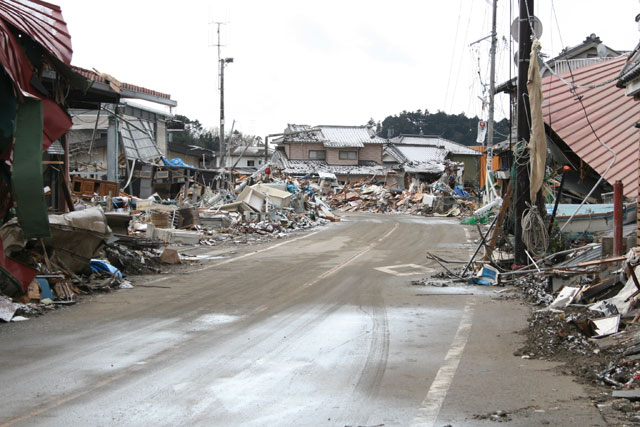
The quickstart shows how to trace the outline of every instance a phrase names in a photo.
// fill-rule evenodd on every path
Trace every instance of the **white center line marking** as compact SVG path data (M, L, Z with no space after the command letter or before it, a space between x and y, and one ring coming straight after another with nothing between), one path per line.
M394 227L388 232L377 240L372 243L366 248L362 251L353 256L343 263L336 266L322 274L315 279L302 285L300 289L305 289L316 284L321 280L333 274L346 266L368 252L389 236L398 228L400 224L396 223Z
M468 302L465 307L456 335L448 352L445 358L445 362L440 368L418 412L411 425L413 427L430 427L434 426L443 403L457 370L460 360L469 337L472 324L472 319L474 311L475 299Z

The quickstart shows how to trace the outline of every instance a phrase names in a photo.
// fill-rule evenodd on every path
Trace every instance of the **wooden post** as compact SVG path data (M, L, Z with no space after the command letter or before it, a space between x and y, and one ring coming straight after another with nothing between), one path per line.
M512 182L510 181L507 188L507 192L504 198L498 217L491 239L486 249L485 260L490 260L493 250L494 249L507 211L511 202L512 192Z
M519 0L519 32L517 92L517 146L528 144L530 137L529 123L531 123L527 86L530 50L532 45L530 20L533 16L534 6L534 0ZM527 207L526 204L529 200L530 186L528 167L528 148L522 146L517 159L515 182L515 242L514 246L515 264L520 265L527 265L528 261L525 250L526 250L522 237L523 232L522 225L522 216Z

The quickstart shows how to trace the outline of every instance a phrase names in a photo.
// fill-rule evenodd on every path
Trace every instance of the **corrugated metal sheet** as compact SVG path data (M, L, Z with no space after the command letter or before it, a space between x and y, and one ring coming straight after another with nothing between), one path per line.
M121 138L121 142L124 147L126 157L130 159L137 159L146 161L158 158L162 156L155 142L153 127L152 123L131 117L127 117L126 120L118 120L119 131Z
M56 5L37 0L2 0L0 4L0 14L3 19L24 33L28 35L50 52L54 56L67 65L71 65L72 52L71 39L66 24L63 19L60 7Z
M59 140L56 140L51 144L47 150L48 155L49 154L59 155L63 155L66 153L65 152L64 148Z
M553 75L542 80L544 120L569 146L579 157L600 174L604 174L612 159L612 155L598 140L589 123L593 126L599 139L616 153L617 159L605 179L611 184L620 179L623 183L625 196L636 197L638 193L638 146L640 141L638 131L634 126L640 115L640 103L636 102L630 97L625 96L625 91L617 88L615 81L607 86L591 89L576 89L574 94L570 87ZM579 85L591 85L617 78L628 57L622 56L615 59L573 71L573 78L569 72L560 76ZM582 99L586 112L586 116L578 98Z
M335 148L363 148L365 144L381 144L387 141L377 136L373 130L365 126L333 126L321 125L316 127L322 132L322 139L324 147Z
M33 72L32 65L19 44L11 26L15 27L31 38L60 62L52 61L55 68L65 68L71 63L71 41L59 7L37 0L2 0L0 4L0 64L21 94L41 100L43 113L43 146L45 150L71 127L71 121L65 111L52 100L43 96L31 83Z
M566 268L577 267L577 265L584 262L593 261L597 260L602 258L602 252L601 245L587 247L581 252L577 255L558 264L554 267L562 268Z

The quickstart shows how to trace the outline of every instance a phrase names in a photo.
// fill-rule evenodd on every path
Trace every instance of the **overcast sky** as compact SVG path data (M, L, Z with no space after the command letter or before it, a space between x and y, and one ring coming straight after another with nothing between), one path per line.
M371 117L377 121L405 110L424 110L482 116L482 84L489 81L488 40L469 46L473 42L488 35L491 27L491 6L488 0L342 1L325 0L321 2L272 0L201 1L185 0L114 0L98 3L73 0L49 0L60 5L71 34L74 52L73 64L111 74L119 80L170 94L179 103L174 112L214 127L219 124L219 99L217 70L216 21L222 22L222 56L235 58L225 71L225 108L228 130L235 119L235 128L245 133L263 136L284 131L287 123L308 124L364 125ZM633 50L640 37L634 18L640 11L639 0L535 0L535 12L543 24L542 44L544 53L554 56L564 47L578 45L591 33L598 35L607 46L619 50ZM510 23L517 13L517 1L498 1L498 82L506 80L514 72L509 31ZM501 95L496 110L498 117L506 114L506 99Z

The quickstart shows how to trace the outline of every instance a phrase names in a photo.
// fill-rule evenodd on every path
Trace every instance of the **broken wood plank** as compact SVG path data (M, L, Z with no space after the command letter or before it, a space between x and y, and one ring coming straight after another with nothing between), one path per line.
M585 267L594 266L611 263L620 262L626 260L626 256L617 256L619 257L614 257L597 260L589 261L577 264L577 267Z
M485 254L485 260L490 260L498 238L508 207L509 207L512 195L512 183L510 179L507 189L507 192L503 201L493 233Z
M630 400L640 400L640 390L614 390L612 393L612 397L617 398L624 398Z

